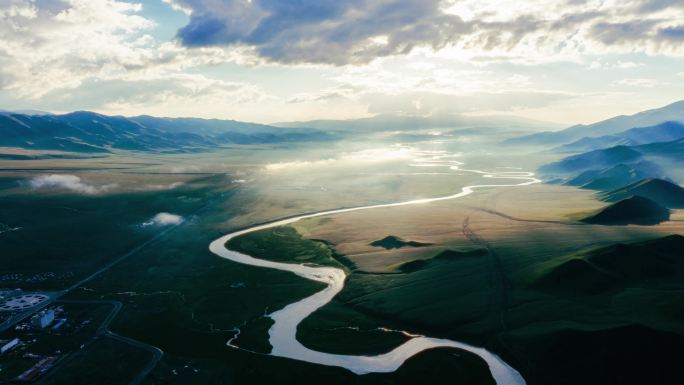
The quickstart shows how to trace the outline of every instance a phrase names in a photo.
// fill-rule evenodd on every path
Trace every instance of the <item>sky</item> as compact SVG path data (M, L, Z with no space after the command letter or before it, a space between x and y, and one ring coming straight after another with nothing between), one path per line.
M58 112L85 110L121 115L187 116L231 119L264 123L321 119L349 119L384 114L419 115L455 114L478 115L510 115L563 124L587 123L621 114L629 114L684 99L684 0L190 0L0 0L0 110L31 109Z

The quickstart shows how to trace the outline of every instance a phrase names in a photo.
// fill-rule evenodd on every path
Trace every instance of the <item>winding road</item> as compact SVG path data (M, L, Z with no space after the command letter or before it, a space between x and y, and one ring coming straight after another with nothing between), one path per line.
M459 168L460 162L454 161L450 164L439 164L452 169L480 174L485 178L510 179L522 181L516 184L489 184L466 186L459 193L440 197L332 210L306 214L255 226L225 235L212 242L209 247L210 251L219 256L242 264L291 272L301 277L314 281L325 283L328 287L313 295L291 304L268 315L274 322L269 331L269 341L272 346L271 355L330 366L343 367L357 374L395 371L408 359L417 354L428 349L444 347L461 349L477 355L486 362L496 383L500 385L522 385L526 384L520 373L510 366L499 357L483 348L456 341L422 336L416 336L389 352L374 356L333 354L312 350L302 345L296 338L297 326L312 313L329 302L343 289L346 277L344 271L339 268L274 262L257 258L227 249L225 245L230 240L245 234L275 227L287 225L304 219L357 211L413 205L456 199L472 194L475 190L485 188L526 186L540 182L533 173L512 171L490 173L477 170L464 170Z

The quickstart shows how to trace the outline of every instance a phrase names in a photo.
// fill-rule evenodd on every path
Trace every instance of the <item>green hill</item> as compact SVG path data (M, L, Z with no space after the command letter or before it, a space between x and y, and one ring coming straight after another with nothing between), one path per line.
M622 326L597 330L581 330L565 329L556 331L525 341L521 350L528 352L528 359L536 365L526 378L529 384L578 385L643 385L647 384L670 385L681 384L684 373L679 353L684 343L684 337L680 334L656 329L639 324L633 323Z
M413 241L406 241L399 237L390 235L382 239L371 242L370 245L376 247L381 247L387 249L397 249L408 246L411 247L423 247L433 245L430 243L425 243Z
M469 251L459 251L447 249L434 256L432 259L426 260L420 259L403 263L398 268L398 270L404 273L409 273L424 269L435 263L457 260L463 258L478 257L482 257L488 254L487 249L477 249Z
M638 196L634 196L619 201L600 210L596 213L582 219L580 221L591 224L612 225L626 225L630 224L641 225L654 225L669 220L670 214L670 210L647 198Z
M612 290L628 287L635 284L647 285L651 284L656 285L679 277L684 271L684 256L681 252L684 248L684 236L672 235L666 237L648 241L630 244L617 244L587 252L560 264L546 272L535 280L532 286L539 289L570 294L590 295Z

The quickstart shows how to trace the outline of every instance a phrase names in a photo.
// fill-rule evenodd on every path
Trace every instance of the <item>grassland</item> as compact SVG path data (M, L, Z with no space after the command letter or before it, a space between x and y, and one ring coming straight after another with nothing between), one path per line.
M58 160L2 161L7 170L0 177L0 221L22 230L0 234L2 276L10 277L0 284L30 289L60 289L158 233L162 229L139 226L160 211L185 216L186 222L172 233L138 252L67 296L72 299L109 299L124 302L123 310L110 327L115 332L159 347L166 353L146 384L244 384L248 383L317 384L384 384L447 383L492 384L492 379L479 359L455 350L435 350L414 357L396 373L355 376L348 371L267 356L269 319L263 315L316 292L322 286L287 273L235 264L212 255L207 248L209 242L235 228L297 213L347 206L450 194L464 185L482 181L478 175L406 175L417 170L406 166L406 160L358 166L332 159L302 167L294 162L332 158L318 149L304 156L292 149L254 148L188 156ZM406 336L386 329L402 329L476 343L495 351L523 373L530 384L650 383L629 370L633 367L653 375L651 383L670 384L677 373L671 360L679 346L684 305L679 287L662 288L634 285L598 295L577 296L533 286L537 279L567 261L589 251L619 242L634 242L682 232L682 212L673 212L672 221L650 227L625 226L617 228L579 224L569 214L595 210L605 205L587 191L555 186L533 186L524 188L482 190L462 200L317 218L235 240L232 246L257 256L295 263L328 264L345 268L350 275L343 293L300 325L297 336L309 347L335 353L366 354L384 352L405 340ZM48 173L73 173L94 186L118 184L106 193L87 195L66 191L31 190L25 180ZM140 365L138 354L112 342L71 363L67 371L55 372L54 383L75 383L79 368L105 365L106 357L131 356L130 369L134 373ZM386 250L369 244L390 235L432 245ZM469 159L487 169L508 165L479 154ZM124 382L132 374L115 364L112 383ZM293 162L282 169L264 169L264 163ZM616 378L586 376L597 372L620 373ZM509 161L526 168L528 159L521 157ZM177 187L151 190L149 186L167 186L180 181ZM225 346L240 331L239 337L231 342L242 349ZM446 252L456 258L434 258ZM84 371L86 381L96 373ZM419 268L401 270L408 263Z
M673 275L666 285L654 277L634 280L620 280L608 290L592 292L591 275L571 280L574 285L588 285L588 291L575 287L559 291L558 285L535 285L554 270L586 253L601 253L601 248L620 242L630 243L684 232L681 222L668 222L658 226L629 226L617 228L579 224L567 216L571 212L594 209L602 204L588 193L554 186L536 186L523 193L512 189L474 195L458 202L401 208L381 213L358 212L335 216L319 224L295 224L308 237L326 240L356 266L338 299L340 303L327 305L302 324L300 333L322 322L333 310L345 305L360 313L396 324L413 331L467 341L493 349L522 371L529 383L597 383L641 384L652 372L662 384L676 384L681 374L672 360L684 334L680 317L684 312L684 291L679 268L669 267ZM367 243L389 234L432 243L431 247L408 250L378 251ZM445 250L467 251L485 247L487 255L451 259L433 258ZM676 259L681 248L666 242L665 259ZM658 250L646 248L632 253L641 258L656 258ZM407 273L399 268L412 261L428 261ZM634 270L646 274L643 263L633 262ZM590 373L617 373L614 378L604 374L594 378ZM625 349L631 338L636 342L633 349ZM618 248L619 257L628 257L623 248ZM558 196L567 196L559 205ZM619 340L614 351L610 344ZM624 368L622 362L634 363Z

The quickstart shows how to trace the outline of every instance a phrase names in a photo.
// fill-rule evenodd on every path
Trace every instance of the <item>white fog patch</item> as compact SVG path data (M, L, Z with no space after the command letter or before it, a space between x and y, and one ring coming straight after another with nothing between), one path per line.
M29 182L30 186L35 189L42 189L46 188L59 189L66 189L75 192L85 194L97 194L108 190L117 186L116 184L112 184L100 186L92 185L84 182L80 177L73 175L52 174L50 175L43 175L32 178Z
M173 182L175 183L165 184L146 184L139 188L137 188L137 190L148 191L152 191L171 190L179 187L184 185L184 183L182 182Z
M337 161L337 159L331 159L327 159L314 161L301 161L281 162L268 164L264 167L266 171L279 171L285 169L290 169L306 167L311 166L321 166L330 164Z
M154 226L158 226L177 225L183 222L184 218L181 216L169 213L162 212L157 214L148 221L144 222L142 225L143 227Z
M333 158L310 161L303 161L299 160L288 162L283 162L273 163L265 165L265 171L278 171L286 169L291 169L316 166L328 166L343 162L384 162L411 159L419 154L415 148L400 144L396 144L389 147L368 149L352 152L344 152Z

